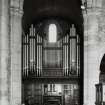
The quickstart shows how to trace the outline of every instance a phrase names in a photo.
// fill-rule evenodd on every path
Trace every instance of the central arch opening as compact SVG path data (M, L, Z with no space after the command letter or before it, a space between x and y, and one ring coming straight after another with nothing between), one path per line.
M31 0L32 7L26 8L30 2L25 1L24 7L23 24L22 46L22 103L28 103L31 105L50 105L52 104L57 105L55 104L62 105L80 105L82 104L83 84L83 40L82 27L81 22L80 24L81 18L79 22L73 17L77 17L75 15L71 18L71 12L69 11L72 11L69 4L69 0L65 5L62 5L66 2L61 3L60 1L55 3L56 9L53 9L53 5L52 1L47 2L43 3L44 6L50 8L48 9L44 8L40 3L43 1L39 0L38 4L33 0ZM75 0L71 0L72 4L78 6L75 8L79 8L80 4L77 4ZM67 10L64 9L66 4ZM35 4L35 7L32 5ZM34 13L31 11L34 10ZM52 11L52 13L50 12L48 11ZM58 13L59 11L59 15L57 15Z

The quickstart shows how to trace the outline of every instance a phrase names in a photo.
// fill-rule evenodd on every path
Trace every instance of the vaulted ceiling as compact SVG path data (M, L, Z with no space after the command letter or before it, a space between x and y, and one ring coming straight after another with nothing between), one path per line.
M82 11L80 7L81 7L81 0L25 0L24 3L24 7L23 7L24 9L23 22L22 21L23 25L23 29L25 30L31 25L29 24L35 23L41 20L46 19L53 18L62 19L67 21L71 23L70 24L74 23L76 26L79 33L81 33L83 29L82 27L83 23L83 20Z

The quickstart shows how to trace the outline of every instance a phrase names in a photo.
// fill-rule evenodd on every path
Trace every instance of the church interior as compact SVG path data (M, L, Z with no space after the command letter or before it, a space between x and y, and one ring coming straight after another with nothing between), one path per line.
M105 18L105 0L0 0L0 105L105 105Z

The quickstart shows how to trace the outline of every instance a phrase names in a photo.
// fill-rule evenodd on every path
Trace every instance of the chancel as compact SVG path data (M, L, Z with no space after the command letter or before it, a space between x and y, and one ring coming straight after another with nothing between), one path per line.
M0 0L0 105L104 105L105 103L105 40L105 0Z

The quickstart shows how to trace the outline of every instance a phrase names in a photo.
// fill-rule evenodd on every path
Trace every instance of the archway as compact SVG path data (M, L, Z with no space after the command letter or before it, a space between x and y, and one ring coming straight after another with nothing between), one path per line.
M71 89L72 91L68 90L70 91L69 95L67 95L67 91L64 95L61 91L60 97L64 96L66 101L60 102L63 104L67 101L67 97L68 97L68 101L73 102L76 104L82 104L83 99L83 58L83 37L82 22L81 11L77 16L80 21L77 22L75 18L76 18L75 14L73 14L73 18L69 15L73 12L70 12L71 10L70 6L65 2L60 2L62 1L57 2L47 1L42 5L46 6L44 8L40 3L42 2L41 0L39 4L37 4L35 9L33 6L30 10L25 9L25 13L23 17L23 25L24 33L23 38L24 36L23 48L23 50L25 45L25 51L24 49L25 55L26 55L30 53L32 55L29 57L23 58L23 66L24 64L23 70L24 76L23 81L24 87L30 87L31 94L31 96L35 96L34 92L31 91L33 86L34 90L36 85L37 84L32 83L32 84L26 86L26 84L28 84L30 76L32 81L37 81L37 79L36 80L34 79L32 80L32 77L36 78L36 77L39 78L39 83L41 82L43 83L39 86L46 90L45 88L51 87L51 90L55 85L55 87L59 85L60 86L69 87L69 89L72 87L79 87L80 91L75 91L75 88ZM44 29L44 27L47 27L46 23L51 24L54 22L57 23L57 29L59 29L58 33L59 35L57 38L57 42L52 44L48 44L46 34L46 30L49 28ZM32 52L26 52L31 48L34 53L35 51L34 47L31 47L31 43L33 45L34 42L37 45L36 50L39 51L33 54ZM80 4L73 0L72 3L76 8L76 9L80 10ZM40 64L42 54L46 54L43 58L44 62ZM46 100L45 98L45 94L40 96L44 98L38 102L42 102ZM34 14L30 13L32 12L32 8L34 8L35 12ZM70 94L73 92L76 92L75 96ZM74 80L72 81L71 82L70 78L74 77ZM73 98L73 100L68 96L74 97L78 97L77 98ZM76 94L79 94L79 92L82 98L81 98L77 95ZM54 4L57 10L53 9ZM49 78L48 76L52 77L48 81L47 79ZM35 57L36 61L33 60L34 56ZM25 61L24 63L24 59L27 59L26 63ZM27 19L29 23L24 23L26 22ZM65 3L65 5L63 8L63 3ZM67 9L65 11L65 7L66 5ZM43 41L43 46L41 46L42 44L42 39ZM25 84L27 78L28 82ZM30 47L28 48L29 44L30 42ZM57 44L61 42L61 45ZM41 53L42 50L45 53ZM52 54L54 56L48 56ZM56 80L58 76L59 80ZM23 92L27 94L27 91ZM24 17L26 16L27 16L31 18ZM35 2L32 1L34 5ZM70 33L75 33L70 35ZM78 58L78 53L80 54ZM60 60L63 58L65 60ZM23 98L23 103L24 101L24 96ZM30 33L29 29L30 30L32 31ZM37 41L37 38L38 38L39 41ZM79 41L78 37L79 38L81 39ZM30 67L32 68L30 70L29 66ZM77 78L79 79L77 81L76 77ZM28 15L27 11L29 11ZM29 59L33 57L31 60ZM78 100L76 101L72 101L74 100ZM53 94L54 92L50 93ZM35 97L34 100L32 101L35 101ZM26 7L27 6L23 7L26 8ZM62 12L59 11L63 10L62 11ZM52 11L52 13L49 12ZM30 25L33 24L33 26ZM40 60L37 59L40 58ZM43 80L40 79L43 78ZM27 7L29 6L28 4ZM45 9L48 8L50 9ZM69 29L72 28L71 30ZM81 63L80 61L81 58ZM63 82L60 81L62 80ZM78 86L76 85L79 84Z
M100 66L100 70L99 81L100 83L104 83L105 81L105 54L104 54L101 60Z
M14 104L12 105L19 103L20 105L21 101L21 98L20 100L21 94L21 78L17 78L20 77L21 73L21 66L20 62L21 64L20 58L21 60L21 53L20 55L21 49L20 51L21 45L20 46L21 42L21 33L23 31L23 33L27 31L26 30L25 31L24 28L21 28L21 20L22 20L21 18L22 14L23 2L22 0L17 2L18 1L13 1L11 0L11 36L12 40L11 45L17 45L15 46L11 49L12 53L13 51L12 59L11 61L15 63L13 64L12 62L11 67L11 76L12 74L11 79L11 100L13 100L11 104ZM82 29L81 24L78 23L78 24L75 23L77 22L73 22L76 20L72 20L74 18L72 16L72 19L70 18L70 15L67 15L69 12L67 14L64 14L65 13L66 9L64 12L63 10L63 15L63 17L61 12L59 17L58 15L58 19L60 16L62 19L66 19L64 18L66 17L68 17L67 20L71 20L71 21L69 22L74 23L76 24L75 26L77 27L78 32L82 34L81 29ZM17 86L16 90L20 91L19 92L17 96L16 94L15 91L16 93L15 88ZM55 16L51 16L53 14L50 14L50 18L51 17L57 17ZM13 58L17 57L19 61L18 61L15 59ZM16 39L19 41L14 42L14 39ZM19 50L18 51L16 51L20 53L15 53L15 50ZM74 0L72 1L73 5L75 4ZM27 29L29 28L28 24L27 27L25 29ZM76 2L76 4L78 8L78 4ZM16 76L12 76L15 74L17 74ZM81 21L82 22L81 18L79 22ZM53 9L54 11L55 13L55 9ZM80 17L82 16L78 16L76 17ZM21 32L21 29L23 29L23 30ZM16 84L15 86L14 84L15 82ZM19 48L17 47L16 46L19 46ZM69 9L68 7L67 11ZM79 26L80 28L80 29L78 28ZM64 1L63 3L65 3ZM64 17L64 15L66 16ZM44 16L43 18L45 18ZM17 69L18 67L18 71ZM55 3L54 4L55 6ZM61 4L62 6L62 3ZM80 8L79 9L80 11ZM24 24L24 21L23 22Z

